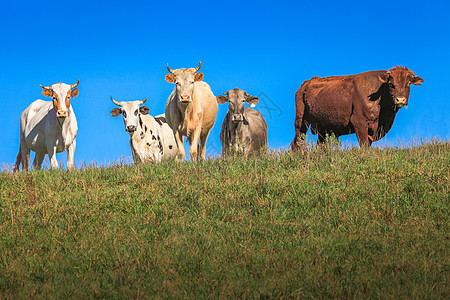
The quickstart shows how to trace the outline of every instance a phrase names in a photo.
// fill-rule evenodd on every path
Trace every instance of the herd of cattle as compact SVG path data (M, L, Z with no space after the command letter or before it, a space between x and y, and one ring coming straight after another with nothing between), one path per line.
M178 69L174 70L167 68L170 73L165 76L165 80L176 85L168 99L164 114L153 117L149 115L149 107L141 106L147 99L135 101L116 101L111 97L112 102L119 107L110 110L111 115L115 117L122 115L126 130L130 136L130 145L135 163L151 162L156 163L164 159L175 158L181 162L185 155L183 136L188 137L191 160L206 159L206 144L209 133L215 122L219 104L229 103L229 109L224 119L220 135L222 154L226 155L233 151L237 151L246 155L258 152L267 145L267 125L261 113L251 108L245 108L245 101L254 107L259 99L237 88L215 97L209 85L203 81L203 73L199 72L201 62L197 68ZM314 77L304 82L295 94L296 115L294 124L295 136L291 144L292 151L300 151L304 145L306 133L310 127L313 134L318 134L318 143L322 143L327 134L337 136L356 133L360 146L367 146L385 136L392 126L396 114L400 108L408 104L411 84L420 85L423 80L406 67L397 66L387 71L372 71L354 75L325 77L325 78ZM16 171L29 169L30 149L36 153L33 165L34 169L40 169L45 155L48 154L52 169L58 168L56 153L68 151L67 168L74 168L74 156L78 126L70 100L78 95L78 82L72 85L57 83L50 86L42 86L44 96L51 97L52 101L35 100L20 116L20 147L13 170Z

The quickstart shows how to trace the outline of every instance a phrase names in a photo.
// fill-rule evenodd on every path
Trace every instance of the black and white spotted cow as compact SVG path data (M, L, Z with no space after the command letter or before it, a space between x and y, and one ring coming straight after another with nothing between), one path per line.
M114 118L122 114L125 126L125 130L130 134L130 144L135 164L148 162L157 163L164 159L175 158L178 152L177 145L172 130L167 123L164 114L153 117L149 115L149 108L145 106L141 106L147 99L135 101L116 101L111 97L112 102L121 108L113 108L110 112Z

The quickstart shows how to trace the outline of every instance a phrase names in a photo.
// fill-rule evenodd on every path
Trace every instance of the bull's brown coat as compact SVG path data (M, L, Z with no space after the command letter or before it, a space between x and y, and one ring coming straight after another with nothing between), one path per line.
M407 105L410 91L410 84L420 85L423 80L405 67L396 67L387 71L371 71L355 75L339 76L334 76L322 78L316 77L304 82L296 93L295 98L296 107L295 130L295 136L291 145L293 150L298 150L302 148L309 125L313 134L319 134L318 143L322 143L327 134L333 134L337 137L348 134L356 133L360 146L370 146L372 142L382 139L392 127L396 114L401 107Z

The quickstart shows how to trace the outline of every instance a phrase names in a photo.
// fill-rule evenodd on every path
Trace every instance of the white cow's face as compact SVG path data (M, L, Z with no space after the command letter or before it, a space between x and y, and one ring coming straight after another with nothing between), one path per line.
M74 88L79 84L79 80L76 84L70 85L62 83L57 83L47 87L41 86L43 89L42 95L49 97L52 97L53 101L53 106L58 118L67 118L70 114L70 107L71 103L70 102L71 98L75 98L78 94L79 91L78 88Z
M116 117L122 114L125 127L125 129L129 134L133 134L139 126L139 121L140 119L139 114L148 114L149 108L144 106L140 107L140 105L144 103L147 99L135 101L131 101L125 102L126 101L118 102L111 98L116 105L120 106L120 108L115 108L110 112L112 116Z
M167 66L168 69L171 74L167 74L165 77L166 82L175 83L177 92L178 96L179 94L179 99L181 103L188 103L192 101L193 92L194 86L194 82L203 80L203 73L197 73L201 66L201 62L197 68L193 68L172 70Z

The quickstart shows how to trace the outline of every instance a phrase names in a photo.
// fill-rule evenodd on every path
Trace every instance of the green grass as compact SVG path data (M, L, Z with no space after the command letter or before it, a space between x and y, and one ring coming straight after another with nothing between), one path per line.
M72 171L43 171L14 174L0 173L0 298L216 298L220 297L267 298L359 298L450 299L449 260L450 143L446 142L432 142L414 148L358 149L336 150L332 147L312 149L301 155L285 152L264 157L215 159L200 163L180 163L168 162L155 166L120 166L105 168L88 168Z

